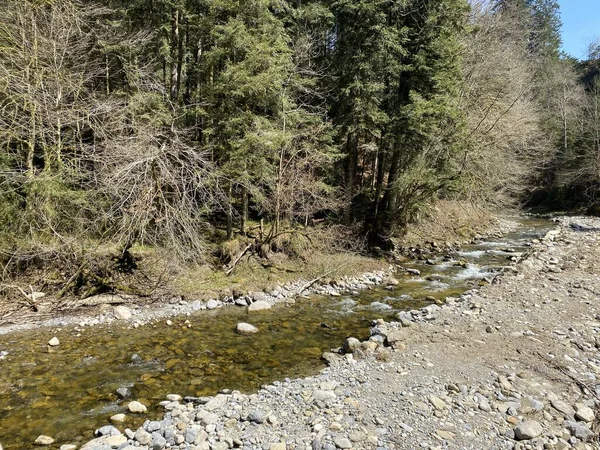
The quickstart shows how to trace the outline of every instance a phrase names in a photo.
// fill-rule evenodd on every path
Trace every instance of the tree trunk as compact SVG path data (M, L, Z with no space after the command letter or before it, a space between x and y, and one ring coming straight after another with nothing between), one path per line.
M356 177L357 173L358 151L358 136L354 133L349 133L347 140L347 149L346 172L346 199L347 203L344 216L344 220L347 225L351 224L353 218L352 215L352 205L355 193Z
M179 92L179 79L178 79L180 71L178 62L179 60L180 35L180 31L179 27L180 23L180 15L179 10L175 7L171 7L171 43L170 47L171 68L170 91L171 100L175 102L177 101Z
M246 235L246 226L248 218L248 192L246 188L242 186L241 193L241 210L242 208L241 214L240 231L242 235Z
M229 205L227 205L227 217L226 228L227 226L226 237L229 241L233 236L233 211L232 184L230 181L228 188L228 201Z

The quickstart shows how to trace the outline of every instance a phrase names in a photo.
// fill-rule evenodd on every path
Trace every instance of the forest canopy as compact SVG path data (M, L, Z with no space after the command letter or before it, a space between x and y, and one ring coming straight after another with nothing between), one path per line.
M285 229L320 223L351 227L372 245L387 248L391 239L439 199L465 200L489 209L527 203L558 208L597 205L600 188L600 46L591 46L588 60L577 61L561 53L559 9L556 0L292 0L6 0L0 6L0 249L7 265L36 245L58 247L76 242L111 242L126 252L133 244L162 247L183 260L200 259L209 238L224 241L247 233L249 224L261 223L261 233L274 237Z

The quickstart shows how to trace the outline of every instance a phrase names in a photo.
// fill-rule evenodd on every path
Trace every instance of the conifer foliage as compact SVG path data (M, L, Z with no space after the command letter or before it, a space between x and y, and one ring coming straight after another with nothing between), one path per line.
M253 223L263 223L268 237L316 222L341 223L367 235L373 245L389 246L392 234L400 232L438 198L459 198L498 204L498 199L520 201L535 188L584 191L591 201L598 196L597 148L598 52L590 52L590 60L580 64L560 54L558 5L555 0L499 0L493 3L462 0L6 0L0 6L0 246L8 257L31 241L63 244L79 240L114 243L126 250L136 243L168 248L184 259L197 259L207 238L227 239L246 234Z

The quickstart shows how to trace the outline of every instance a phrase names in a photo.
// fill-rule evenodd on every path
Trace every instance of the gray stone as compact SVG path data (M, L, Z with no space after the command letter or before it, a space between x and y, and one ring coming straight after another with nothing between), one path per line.
M161 429L161 423L157 421L151 421L147 423L146 427L145 427L148 432L153 433L151 432L157 431Z
M249 413L248 418L249 421L254 422L260 424L264 423L267 419L270 413L270 411L266 411L254 410Z
M315 390L313 393L313 397L315 401L320 401L325 402L330 401L336 399L336 395L333 391Z
M575 413L575 412L574 408L565 402L561 400L554 400L554 399L550 402L552 407L566 416L573 417Z
M58 449L61 450L76 450L77 448L77 446L72 444L63 444L65 445L60 445L62 446ZM0 450L2 450L1 444L0 446Z
M184 438L186 443L190 444L194 443L198 435L198 431L197 429L192 427L188 427L185 432Z
M228 403L229 395L219 394L218 395L212 398L204 405L204 409L209 410L207 411L215 410L224 406Z
M212 299L207 302L206 306L209 310L213 310L219 307L219 302L213 299Z
M337 448L344 449L350 449L352 448L352 444L350 440L344 437L338 436L334 438L334 442Z
M579 422L571 421L565 421L564 425L571 434L572 436L584 441L591 437L593 433L588 427L587 425Z
M194 300L192 303L192 309L195 311L199 311L202 307L202 302L199 300Z
M447 406L445 402L438 397L432 394L430 395L429 395L428 399L433 406L438 410L444 410Z
M595 416L594 412L591 408L587 406L584 406L579 408L575 414L575 417L579 420L586 422L591 422L594 420Z
M127 442L127 438L122 435L117 435L115 436L106 436L95 439L85 444L80 450L102 450L115 449L120 447Z
M117 395L122 399L123 399L127 398L131 396L131 391L129 388L125 387L121 387L116 390Z
M388 345L395 349L402 349L403 347L402 341L404 338L404 333L400 330L392 330L387 334L386 339Z
M361 342L357 339L353 337L352 337L345 339L343 346L343 351L346 353L354 353L360 346Z
M162 450L166 445L166 441L163 436L156 432L152 432L152 441L150 445L150 450Z
M216 424L218 421L219 417L216 413L207 412L201 416L201 422L204 426L212 424Z
M272 308L272 304L268 302L264 301L255 301L255 302L248 306L248 312L257 312L270 309Z
M103 436L107 436L120 435L121 433L117 428L111 425L107 425L100 428L95 431L95 436L99 437Z
M250 324L246 323L238 323L236 329L236 330L239 334L248 335L257 333L260 330L254 326Z
M515 438L518 440L526 440L533 439L541 435L543 431L542 426L538 422L531 420L522 422L516 426L514 430L515 434Z
M140 443L142 445L146 445L150 443L152 439L152 435L146 431L141 428L135 432L134 439Z
M131 318L132 317L132 313L131 309L125 306L116 306L113 311L114 317L120 320L127 320Z

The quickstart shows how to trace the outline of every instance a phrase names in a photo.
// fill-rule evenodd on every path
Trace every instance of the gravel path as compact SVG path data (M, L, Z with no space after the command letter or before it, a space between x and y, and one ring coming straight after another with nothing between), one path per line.
M81 447L85 450L178 448L190 450L263 449L495 449L600 449L597 436L600 396L600 313L600 219L566 218L542 240L532 244L529 258L515 266L497 283L449 300L442 307L433 306L400 315L398 323L375 322L371 340L363 343L350 338L345 344L345 354L330 353L323 356L331 363L318 377L274 383L251 396L227 391L212 398L186 399L173 395L163 403L166 412L162 421L147 421L141 429L122 433L111 425L97 431L101 437Z

